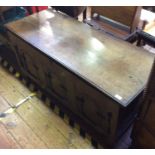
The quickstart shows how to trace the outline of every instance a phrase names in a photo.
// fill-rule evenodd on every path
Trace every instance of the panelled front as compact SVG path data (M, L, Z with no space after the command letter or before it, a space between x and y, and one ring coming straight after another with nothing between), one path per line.
M65 106L71 110L85 121L96 129L99 133L107 137L109 141L115 138L118 123L118 119L119 105L113 100L107 97L102 93L98 91L92 87L86 82L85 82L67 70L62 66L46 56L40 53L39 50L35 49L23 41L16 37L16 45L18 50L16 51L19 58L19 61L22 68L27 75L38 83L39 83L41 87L46 89L50 93L58 98Z
M28 73L31 78L41 85L43 87L45 87L46 78L44 74L44 68L46 64L43 62L45 62L44 57L43 57L39 54L38 54L37 50L36 50L24 42L19 39L17 41L17 53L19 56L20 61L19 59L19 61L23 71L27 71L25 72Z
M24 74L32 79L37 83L43 88L45 88L47 92L51 93L57 97L70 109L75 111L76 112L77 107L73 104L74 102L74 84L72 75L68 71L64 69L44 55L39 52L39 50L35 49L20 39L12 36L12 33L10 38L11 42L13 38L15 38L16 42L12 42L16 48L16 54L17 54L21 69Z
M18 38L13 34L9 32L7 33L8 37L8 40L7 47L10 48L10 52L12 52L8 55L14 55L14 59L16 60L10 60L10 64L11 62L12 64L15 68L16 69L19 71L20 70L21 72L20 68L21 68L19 60L21 59L19 59L20 57L18 55L17 50L18 52L17 44ZM16 62L16 64L13 63Z
M46 56L46 63L48 63L48 64L45 70L46 82L46 88L49 93L53 93L60 100L70 109L76 113L77 111L76 107L74 105L75 87L74 79L71 73L66 70L66 69L61 67L57 64L51 60L49 60Z
M76 97L75 95L76 100L75 104L77 105L79 113L84 120L91 124L93 124L95 129L100 133L108 137L107 141L113 137L114 138L115 133L116 135L117 125L119 124L118 119L119 105L113 100L104 95L104 93L100 93L100 92L94 89L94 88L87 84L85 84L85 82L78 79L76 79Z

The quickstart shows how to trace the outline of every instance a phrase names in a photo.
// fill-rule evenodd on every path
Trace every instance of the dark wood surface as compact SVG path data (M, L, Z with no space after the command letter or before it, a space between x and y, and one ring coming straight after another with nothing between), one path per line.
M33 15L22 19L18 21L12 22L6 25L7 28L15 34L27 42L41 51L46 55L57 61L68 69L77 74L89 82L103 92L109 95L123 106L127 106L142 90L148 78L151 67L153 60L153 55L140 48L134 46L127 43L123 41L112 38L106 35L101 34L97 31L91 28L90 27L62 14L56 13L50 9Z

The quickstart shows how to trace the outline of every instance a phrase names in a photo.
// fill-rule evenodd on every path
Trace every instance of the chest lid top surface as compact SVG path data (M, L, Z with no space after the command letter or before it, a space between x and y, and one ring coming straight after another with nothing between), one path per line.
M58 13L52 11L52 8L24 18L17 21L11 22L6 25L7 29L33 46L38 49L43 53L60 63L65 67L89 82L98 89L106 94L122 105L126 106L141 92L145 85L147 81L150 72L154 57L152 54L140 48L118 39L112 38L112 37L95 30L89 26L85 24L79 22L65 15Z

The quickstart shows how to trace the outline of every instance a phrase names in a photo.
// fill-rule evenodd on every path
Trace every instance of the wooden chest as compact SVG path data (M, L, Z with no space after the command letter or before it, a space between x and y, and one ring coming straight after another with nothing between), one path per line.
M135 47L123 41L112 38L93 29L87 25L79 22L67 16L54 12L50 9L13 22L6 25L8 32L10 43L18 59L21 69L22 74L30 78L37 83L48 93L57 98L65 108L69 109L75 116L81 120L81 124L86 124L88 132L93 133L95 138L99 141L110 146L118 139L131 123L137 110L139 97L143 90L149 74L153 60L153 55L140 48Z

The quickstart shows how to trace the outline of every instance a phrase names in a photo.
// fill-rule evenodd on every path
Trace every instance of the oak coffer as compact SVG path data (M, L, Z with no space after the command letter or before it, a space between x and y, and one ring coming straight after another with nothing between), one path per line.
M29 78L41 86L44 91L53 96L67 109L71 111L81 122L87 126L88 132L93 133L95 138L99 141L110 146L117 140L128 127L133 119L138 107L138 101L145 85L150 72L153 60L153 54L149 53L142 49L129 44L129 43L113 38L96 30L85 24L79 22L63 14L48 9L14 22L12 22L6 25L8 32L9 41L14 53L15 53L23 75Z

